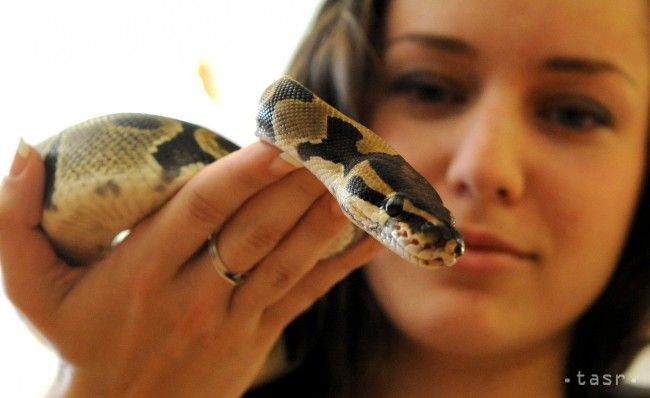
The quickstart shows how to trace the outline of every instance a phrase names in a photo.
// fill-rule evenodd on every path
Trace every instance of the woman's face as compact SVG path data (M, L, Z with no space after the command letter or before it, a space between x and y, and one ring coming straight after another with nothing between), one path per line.
M384 250L365 270L382 308L404 336L419 346L439 352L483 354L497 353L553 341L565 341L573 323L597 297L615 268L635 207L645 166L648 96L647 14L644 1L547 0L543 1L497 0L392 0L386 20L382 85L369 119L369 126L389 141L438 190L466 239L467 251L454 268L430 270L415 267Z

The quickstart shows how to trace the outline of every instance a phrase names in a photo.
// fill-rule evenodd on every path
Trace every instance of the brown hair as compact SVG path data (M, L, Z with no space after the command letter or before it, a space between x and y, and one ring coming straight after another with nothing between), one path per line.
M360 392L356 388L380 376L381 368L377 365L387 353L395 331L380 309L368 287L362 272L356 271L336 286L318 303L289 326L286 333L291 358L298 366L293 373L261 390L273 394L296 392L303 385L308 396L352 396ZM650 296L650 200L646 176L645 188L619 264L609 284L597 300L576 323L572 346L566 367L566 377L574 378L579 371L583 374L621 374L626 370L642 347L648 344L646 330ZM330 0L325 2L315 20L313 27L297 51L288 73L314 91L324 99L352 117L364 121L365 96L378 69L387 0ZM582 386L572 383L567 385L567 395L574 397L589 397L602 396L595 386Z

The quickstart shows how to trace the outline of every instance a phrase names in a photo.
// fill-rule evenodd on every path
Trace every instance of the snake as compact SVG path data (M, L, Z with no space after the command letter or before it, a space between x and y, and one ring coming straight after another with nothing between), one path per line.
M239 149L237 145L217 133L195 124L167 117L137 113L122 113L96 117L67 128L35 146L45 164L45 184L41 225L58 253L72 264L85 264L105 257L116 244L116 236L130 229L165 203L195 174L208 165ZM284 158L309 170L327 187L351 222L351 231L330 250L334 254L350 246L362 236L370 235L402 258L413 264L426 267L452 266L464 251L464 242L451 213L444 205L437 191L384 140L369 129L328 104L300 83L289 77L282 77L264 90L259 103L255 136L281 149Z

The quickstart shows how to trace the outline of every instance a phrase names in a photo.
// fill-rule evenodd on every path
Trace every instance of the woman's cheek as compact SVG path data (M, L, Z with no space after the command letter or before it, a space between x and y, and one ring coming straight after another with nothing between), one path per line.
M627 158L627 162L614 156L608 159L585 158L580 162L586 167L570 169L566 167L560 172L538 176L537 201L540 211L544 216L551 237L542 272L549 293L546 299L549 305L548 311L552 313L554 308L576 318L592 304L609 280L618 262L636 204L641 171L638 163Z

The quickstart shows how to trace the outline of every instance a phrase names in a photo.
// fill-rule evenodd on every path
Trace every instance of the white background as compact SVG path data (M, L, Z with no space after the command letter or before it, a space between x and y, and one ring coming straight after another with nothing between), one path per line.
M118 0L104 1L60 0L0 0L0 174L6 174L20 137L31 143L35 143L69 125L100 114L126 111L147 112L185 119L219 131L241 145L253 141L254 117L257 100L264 87L281 75L298 41L309 24L319 0L255 0L221 1L217 0L153 1ZM0 294L0 396L26 397L42 396L51 382L57 366L56 356L26 328L4 296ZM202 59L211 66L217 90L217 103L211 102L205 94L196 68ZM635 372L626 374L628 380L633 377L650 382L650 360L638 365Z

